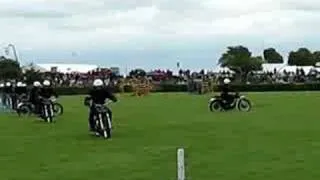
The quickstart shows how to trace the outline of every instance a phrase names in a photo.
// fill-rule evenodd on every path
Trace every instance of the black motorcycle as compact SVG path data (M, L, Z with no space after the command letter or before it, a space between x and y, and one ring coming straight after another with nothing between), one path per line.
M26 98L23 99L21 99L17 107L17 112L19 116L24 115L38 114L35 111L35 106ZM53 97L44 101L48 101L44 103L48 103L49 100L51 103L53 113L53 117L59 116L63 114L64 110L63 106L60 103L56 102L56 98ZM44 107L42 107L42 110L44 110Z
M31 115L29 114L34 113L35 109L34 105L30 102L29 103L29 99L27 95L24 94L20 96L17 103L17 107L16 112L17 112L19 116L24 115Z
M51 99L53 107L54 116L59 116L63 114L64 113L64 109L62 105L59 103L58 103L56 98L52 97Z
M209 100L209 108L211 112L220 111L226 111L231 110L236 108L240 111L242 111L246 112L250 111L252 106L250 100L248 99L243 95L239 95L239 93L236 93L234 98L231 102L227 102L220 97L222 96L215 96Z
M42 107L41 108L41 115L42 119L49 123L52 123L53 121L54 114L53 109L53 104L51 100L52 99L43 99L41 103Z
M110 110L108 109L106 105L94 104L95 112L94 110L95 131L101 136L105 138L111 138L112 121L109 112Z

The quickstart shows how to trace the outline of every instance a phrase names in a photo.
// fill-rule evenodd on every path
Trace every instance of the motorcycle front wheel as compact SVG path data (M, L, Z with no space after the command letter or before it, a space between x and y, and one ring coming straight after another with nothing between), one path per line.
M239 99L237 105L237 107L239 111L248 112L250 111L252 106L251 107L251 102L247 99L245 98L241 98L243 99Z
M222 101L214 100L210 102L209 107L209 108L211 112L215 112L222 111L223 110L221 102Z

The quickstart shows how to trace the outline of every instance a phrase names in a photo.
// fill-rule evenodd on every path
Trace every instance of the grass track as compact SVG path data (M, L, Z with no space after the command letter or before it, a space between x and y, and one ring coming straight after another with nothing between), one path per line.
M147 97L139 98L122 95L119 103L112 105L114 116L114 138L110 141L105 141L101 139L89 136L87 132L87 110L83 105L81 96L62 97L60 101L65 106L65 115L59 117L54 125L38 122L33 118L19 118L12 114L0 114L0 172L1 180L86 180L90 179L99 180L176 180L176 149L181 146L186 147L187 178L195 180L257 180L282 180L286 179L295 180L320 180L320 174L318 168L320 164L320 93L291 93L249 94L248 96L254 104L253 111L248 113L234 112L212 114L208 112L207 105L208 96L202 96L183 94L153 94Z

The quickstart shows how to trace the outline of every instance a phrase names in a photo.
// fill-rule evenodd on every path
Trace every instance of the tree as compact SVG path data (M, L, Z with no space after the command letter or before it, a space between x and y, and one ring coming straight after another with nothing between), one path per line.
M20 66L20 65L17 61L10 59L5 58L7 57L1 56L0 57L0 78L3 80L12 79L16 79L21 77L22 73Z
M41 76L41 75L40 71L36 71L34 67L33 69L33 65L32 63L28 66L32 67L30 69L26 70L24 74L26 81L27 84L31 84L35 81L38 81Z
M263 52L264 59L266 63L283 63L283 57L273 48L267 48L269 49L265 49Z
M246 47L239 45L241 46L236 46L228 47L226 52L222 54L221 58L219 60L219 64L223 67L227 67L235 71L238 75L239 73L242 81L246 77L249 72L262 69L262 65L263 61L262 57L258 56L259 57L252 57L252 53Z
M138 76L142 77L146 76L146 72L142 69L135 69L131 71L130 70L129 76L132 77L138 77Z
M320 62L320 51L315 51L314 53L313 51L313 56L315 63Z
M296 51L292 51L289 53L288 62L289 65L304 66L311 66L315 65L316 61L314 54L308 49L306 48L300 48Z

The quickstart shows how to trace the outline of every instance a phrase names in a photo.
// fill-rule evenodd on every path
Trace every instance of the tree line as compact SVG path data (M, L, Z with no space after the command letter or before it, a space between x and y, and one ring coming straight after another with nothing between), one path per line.
M220 56L218 63L223 67L228 67L236 72L239 76L246 76L249 72L262 69L262 63L284 63L284 59L278 51L274 48L268 48L263 51L262 56L253 56L249 49L247 47L240 45L236 46L229 46L225 52ZM320 51L316 51L312 52L307 48L302 47L295 51L291 51L288 56L288 60L287 65L310 66L314 65L318 62L320 62ZM22 77L22 70L18 62L7 58L3 56L0 56L0 75L1 79L14 79ZM30 73L28 70L27 74L33 77L33 80L37 73L30 69ZM131 72L134 74L138 72ZM141 73L140 69L139 73Z
M244 78L249 72L254 71L262 70L262 64L265 63L284 63L284 60L280 53L274 48L268 48L264 50L262 56L252 56L252 53L247 47L240 45L236 46L229 46L226 51L221 56L218 62L223 67L227 67L236 72L240 77L240 79L244 79ZM298 50L289 52L287 64L289 65L304 66L314 66L318 62L320 62L320 51L316 51L312 52L306 48L299 48Z

